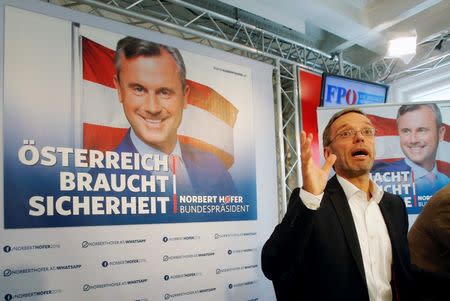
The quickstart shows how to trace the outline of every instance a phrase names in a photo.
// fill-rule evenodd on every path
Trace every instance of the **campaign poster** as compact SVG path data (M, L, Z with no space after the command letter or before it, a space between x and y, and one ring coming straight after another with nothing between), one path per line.
M4 228L64 227L73 226L172 223L251 220L257 220L256 179L252 106L252 72L251 68L142 38L128 37L117 60L115 53L118 43L125 40L126 36L84 25L60 20L61 26L41 35L40 39L47 40L43 45L52 49L22 49L21 44L28 35L22 33L19 40L10 25L14 23L14 14L7 14L5 38L4 125ZM127 52L137 52L126 57ZM41 62L48 62L44 69ZM34 39L30 30L30 41ZM160 57L167 57L167 63Z
M450 182L450 102L445 101L437 102L415 103L405 103L359 106L368 116L376 130L375 138L376 158L371 173L371 179L386 191L401 196L406 206L410 219L410 225L436 191L440 190ZM322 133L330 117L342 108L318 109L319 133Z
M2 180L0 187L0 295L1 300L181 300L191 301L228 300L275 300L271 283L264 278L260 266L261 248L277 222L275 137L272 82L272 66L156 32L123 24L41 1L15 0L0 0L2 41L0 61L2 91L0 111L2 118L0 176ZM117 42L127 37L138 38L138 48L147 53L145 64L132 64L142 60L132 57L114 62ZM150 151L142 141L150 142L167 136L176 137L172 153ZM166 120L176 125L153 136L138 126L161 129ZM168 58L172 68L161 68L162 64L153 64L162 57ZM130 70L134 66L145 75L130 80ZM171 77L176 86L157 84L165 76ZM181 77L182 64L174 47L178 50L186 69L185 82ZM149 76L147 71L159 69L158 76ZM159 150L166 143L149 143ZM183 102L170 102L175 93ZM151 43L165 45L157 51ZM139 96L148 100L140 107ZM120 66L120 79L114 76ZM127 88L134 93L130 99Z

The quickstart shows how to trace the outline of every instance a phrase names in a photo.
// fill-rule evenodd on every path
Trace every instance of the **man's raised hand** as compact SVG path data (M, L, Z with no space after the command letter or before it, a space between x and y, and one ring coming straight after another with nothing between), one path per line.
M313 136L310 132L307 136L306 131L302 131L301 136L301 166L303 182L303 189L315 195L319 195L324 191L328 178L331 168L336 160L336 155L332 154L327 157L326 161L322 167L316 165L312 157L312 152L311 148Z

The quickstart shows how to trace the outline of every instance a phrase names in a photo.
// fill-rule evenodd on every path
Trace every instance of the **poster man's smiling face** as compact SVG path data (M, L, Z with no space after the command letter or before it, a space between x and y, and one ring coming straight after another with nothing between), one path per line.
M186 106L189 93L189 85L183 89L178 68L174 59L166 50L162 49L160 55L154 56L139 56L127 60L122 53L121 60L120 76L114 80L126 117L138 137L147 144L168 154L173 150L177 140L177 130L181 122L183 110Z
M416 164L430 171L435 166L435 159L439 141L443 139L445 132L445 127L437 127L436 122L436 117L433 111L428 107L421 107L418 109L413 111L407 112L398 118L398 131L400 139L400 143L403 153L412 161Z

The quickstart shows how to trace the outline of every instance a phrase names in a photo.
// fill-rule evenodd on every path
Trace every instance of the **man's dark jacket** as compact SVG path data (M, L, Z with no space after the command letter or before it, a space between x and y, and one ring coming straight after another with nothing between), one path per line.
M299 196L299 188L294 190L290 198L286 215L265 244L262 251L262 269L267 278L272 279L278 301L313 300L335 300L358 301L369 300L361 251L354 222L349 205L344 192L335 175L327 184L320 206L317 210L310 210L303 203ZM400 197L385 192L379 204L388 232L392 247L392 274L395 281L391 281L394 300L398 297L402 300L415 300L413 281L410 271L410 258L407 241L408 221L405 205Z
M232 195L236 193L236 189L230 174L220 159L211 153L204 152L188 144L180 143L181 152L192 187L191 191L178 190L178 194L191 194L196 193L204 195ZM139 153L132 141L130 134L130 129L114 152L119 153L125 152L134 153Z

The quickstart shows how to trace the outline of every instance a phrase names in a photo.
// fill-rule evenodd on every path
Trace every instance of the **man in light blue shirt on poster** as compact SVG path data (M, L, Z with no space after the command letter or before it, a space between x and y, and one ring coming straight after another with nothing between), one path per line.
M404 160L411 170L414 177L414 181L416 189L418 194L425 195L431 195L445 186L449 182L449 178L444 174L438 171L435 165L430 172L419 165L416 164L412 161L406 158Z

